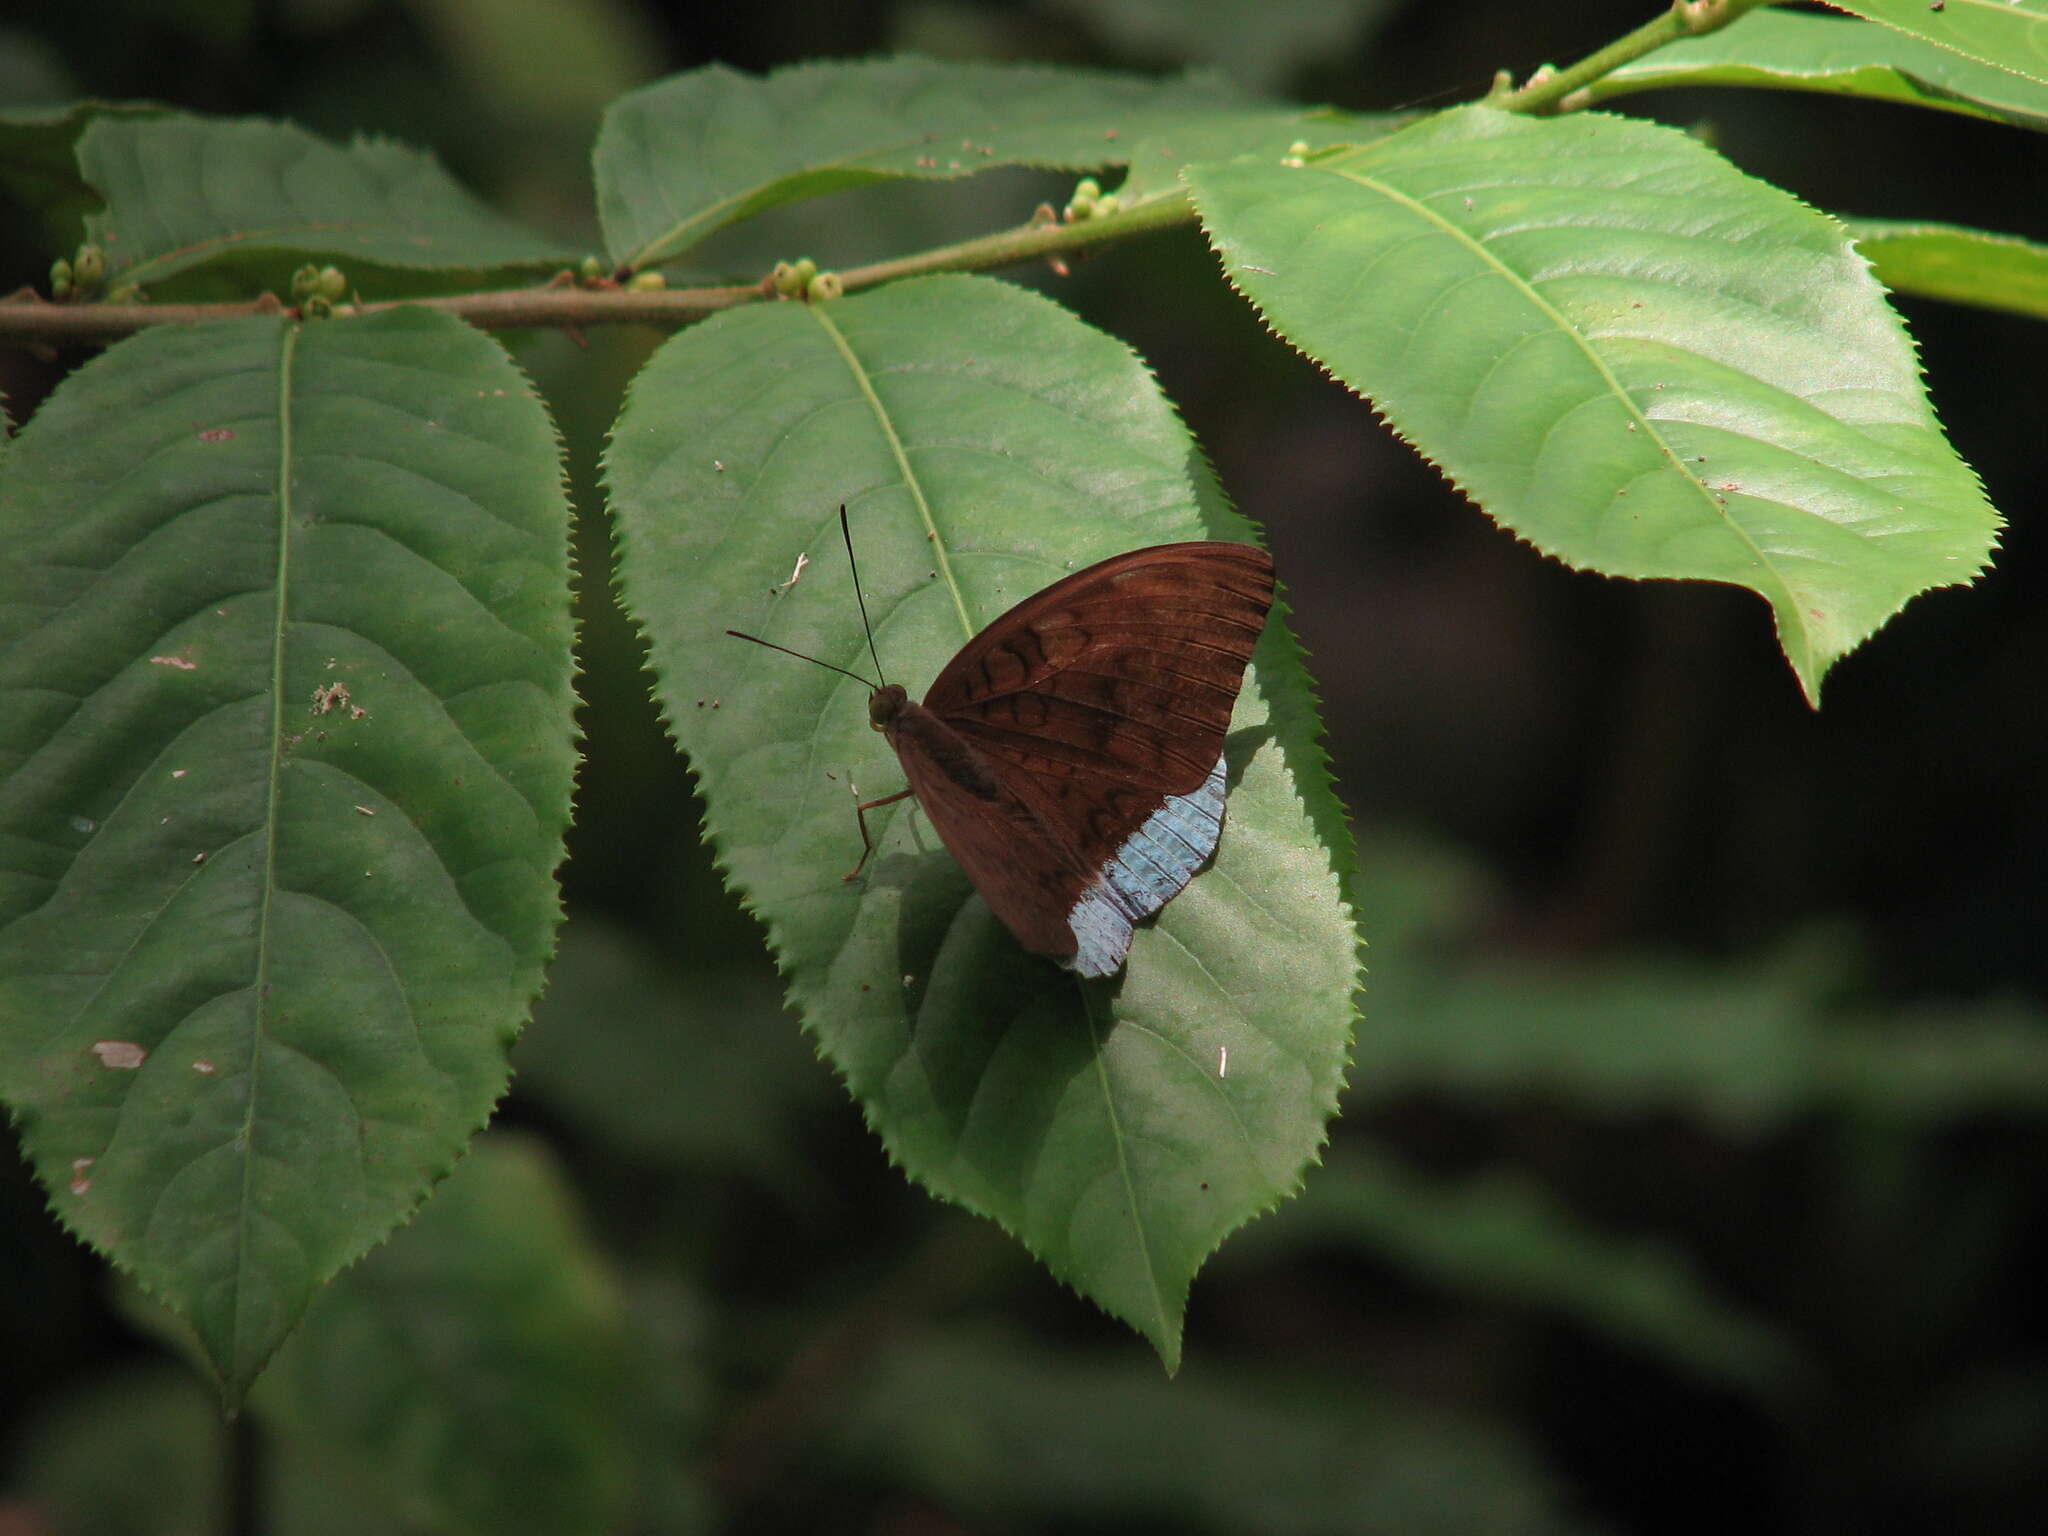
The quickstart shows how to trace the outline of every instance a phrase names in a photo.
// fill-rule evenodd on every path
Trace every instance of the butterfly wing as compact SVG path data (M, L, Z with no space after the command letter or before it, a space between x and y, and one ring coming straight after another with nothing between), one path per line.
M1067 962L1077 951L1066 917L1076 894L1086 883L1086 872L1023 799L1006 784L1004 774L922 706L905 701L887 729L911 789L937 834L986 902L1025 948Z
M962 649L891 738L936 830L989 903L1028 948L1054 955L1084 975L1107 975L1123 963L1134 924L1172 900L1213 851L1221 831L1224 792L1223 741L1246 662L1264 624L1274 591L1270 557L1247 545L1203 542L1153 547L1120 555L1061 580L1011 609Z
M923 704L987 756L1033 775L1054 778L1069 769L1162 794L1190 794L1204 783L1214 766L1251 651L1263 628L1273 595L1272 563L1264 551L1232 542L1196 542L1155 546L1118 555L1058 581L1009 610L970 641L938 675Z

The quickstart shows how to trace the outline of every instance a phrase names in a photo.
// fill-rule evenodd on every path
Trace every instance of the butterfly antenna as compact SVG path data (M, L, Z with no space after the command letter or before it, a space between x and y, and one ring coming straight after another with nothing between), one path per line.
M878 686L864 677L836 665L740 631L729 629L724 633L813 663L854 679L872 690Z
M863 627L877 671L877 676L886 680L874 642L871 626L865 608L851 539L846 505L842 504L840 508L840 518L843 539L847 549L856 597L863 621Z

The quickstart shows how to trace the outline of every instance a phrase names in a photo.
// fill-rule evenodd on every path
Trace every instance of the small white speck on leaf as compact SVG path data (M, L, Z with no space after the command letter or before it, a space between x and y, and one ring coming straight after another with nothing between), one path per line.
M216 1070L215 1064L207 1059L202 1058L194 1061L192 1065L194 1071L202 1075L212 1075Z
M103 1040L94 1042L91 1049L104 1068L121 1070L134 1070L143 1065L148 1053L145 1047L134 1041Z
M92 1183L87 1173L97 1159L89 1157L73 1159L70 1189L74 1195L83 1196L89 1191Z

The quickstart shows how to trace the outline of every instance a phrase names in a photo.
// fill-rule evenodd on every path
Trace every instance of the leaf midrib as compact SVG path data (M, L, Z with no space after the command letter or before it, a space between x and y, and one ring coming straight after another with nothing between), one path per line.
M1750 549L1759 566L1770 571L1789 600L1778 609L1783 614L1797 615L1797 608L1788 598L1794 589L1784 573L1698 478L1689 473L1655 421L1643 413L1581 330L1544 297L1537 287L1499 259L1484 243L1395 186L1342 165L1327 164L1320 168L1404 209L1467 249L1535 307L1583 356L1615 399L1639 426L1680 479L1693 490L1709 514ZM1810 649L1811 641L1800 618L1802 649Z
M237 1316L231 1335L240 1345L240 1316L249 1282L250 1225L254 1204L255 1142L259 1103L262 1097L262 1055L272 959L278 837L285 756L285 657L289 620L293 439L292 403L296 353L304 328L292 325L283 330L277 376L278 399L277 540L270 677L272 708L266 779L264 842L256 932L255 985L249 1037L246 1102L241 1130L242 1185L236 1213L233 1301ZM240 1379L244 1365L238 1357L230 1361L232 1379Z

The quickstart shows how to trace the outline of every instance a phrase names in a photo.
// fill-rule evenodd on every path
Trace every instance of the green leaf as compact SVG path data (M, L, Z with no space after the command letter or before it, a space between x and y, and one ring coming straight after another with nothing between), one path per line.
M1830 0L1830 4L1956 53L2040 82L2048 82L2048 0L1946 0L1938 5L1930 0Z
M891 179L952 179L1009 164L1088 171L1117 164L1131 168L1121 192L1127 202L1179 193L1175 173L1187 160L1236 153L1266 143L1276 155L1297 138L1320 145L1382 132L1365 120L1339 120L1246 101L1220 82L1198 78L1161 82L1091 71L896 58L797 65L759 79L712 65L627 94L609 110L599 134L595 158L599 213L613 260L636 269L669 260L720 228L780 204Z
M1538 121L1481 107L1448 112L1361 149L1290 164L1252 157L1189 169L1191 191L1228 274L1282 335L1373 401L1399 431L1504 526L1568 564L1622 577L1712 579L1752 588L1772 605L1781 643L1810 701L1829 667L1923 589L1970 581L1987 561L1998 520L1935 422L1910 344L1841 227L1670 129L1591 114Z
M1321 4L1276 6L1269 0L1211 0L1192 6L1161 0L1098 0L1085 12L1085 25L1092 34L1111 44L1113 56L1212 67L1250 88L1284 90L1289 78L1304 67L1337 58L1361 58L1399 9L1396 0L1325 0Z
M1875 275L1892 290L2048 319L2048 246L2007 235L1944 224L1851 219L1846 225L1859 250L1870 259Z
M906 802L870 819L880 836L864 882L842 881L860 852L851 791L886 792L902 781L857 683L723 635L732 626L846 667L868 666L836 515L847 503L882 667L918 692L972 633L1051 580L1117 551L1178 538L1243 535L1234 517L1198 517L1195 450L1136 357L1051 304L994 281L957 277L903 283L827 305L777 304L726 313L670 341L638 378L608 454L625 601L649 635L660 700L699 777L721 866L764 923L797 1007L898 1163L937 1194L999 1220L1062 1278L1149 1337L1172 1365L1189 1278L1225 1233L1290 1192L1318 1143L1340 1079L1351 1010L1355 941L1337 876L1347 857L1294 644L1276 620L1255 656L1229 739L1230 815L1214 865L1138 936L1125 973L1091 985L1019 949ZM800 582L778 590L801 554L810 559Z
M251 1400L260 1421L290 1438L298 1448L418 1527L449 1533L595 1533L617 1530L627 1481L624 1388L627 1377L625 1308L616 1284L594 1253L561 1174L535 1141L486 1136L414 1223L319 1296Z
M1404 1265L1429 1281L1476 1296L1551 1310L1637 1351L1669 1362L1700 1380L1781 1400L1790 1386L1806 1384L1806 1366L1789 1344L1768 1326L1743 1314L1712 1292L1680 1253L1661 1243L1619 1240L1587 1229L1539 1187L1520 1177L1493 1174L1453 1187L1422 1179L1381 1155L1355 1149L1333 1152L1301 1198L1232 1247L1231 1262L1243 1264L1274 1250L1341 1243Z
M702 967L685 972L624 932L580 916L566 924L549 975L549 987L514 1055L518 1092L548 1107L588 1135L629 1156L688 1169L741 1172L790 1192L815 1187L814 1173L800 1158L799 1120L832 1085L788 1021L772 978L753 969L723 973Z
M182 1366L159 1358L146 1365L94 1372L90 1381L54 1401L35 1404L33 1415L13 1430L7 1461L7 1509L33 1508L34 1517L24 1516L23 1531L78 1532L101 1536L198 1536L224 1527L226 1430L200 1379Z
M1460 1536L1488 1532L1535 1536L1586 1530L1532 1448L1498 1427L1394 1398L1334 1360L1327 1375L1282 1377L1206 1369L1171 1384L1118 1364L955 1330L918 1337L886 1354L829 1437L824 1454L865 1483L878 1475L903 1483L979 1527L1284 1533L1289 1536Z
M428 154L394 143L364 139L340 149L289 123L166 114L147 118L97 117L79 138L78 158L83 177L105 201L105 211L88 219L88 233L108 254L108 287L127 282L152 285L199 265L225 266L275 283L308 257L332 257L373 298L474 284L485 274L559 269L575 256L496 215L459 186ZM421 273L440 274L438 283L422 282Z
M232 1405L323 1283L404 1219L490 1111L550 943L571 770L566 514L550 423L496 344L446 316L415 311L299 328L271 319L151 331L114 347L69 378L21 434L6 462L0 547L0 1084L59 1217L191 1321Z
M1589 84L1580 95L1595 103L1650 89L1723 86L1795 90L1857 97L1961 113L2037 130L2048 129L2048 88L2003 69L1975 62L1949 50L1873 23L1764 9L1747 16L1736 26L1664 47Z
M1906 1127L2038 1114L2048 1107L2048 1037L2038 1011L1994 1002L1859 1018L1836 1001L1865 969L1839 933L1819 931L1729 965L1645 953L1572 968L1475 957L1454 935L1475 922L1472 879L1433 853L1422 857L1376 840L1371 873L1357 899L1374 930L1374 1027L1356 1043L1352 1097L1374 1103L1418 1093L1448 1094L1473 1103L1560 1102L1590 1114L1620 1117L1688 1115L1730 1136L1750 1137L1804 1123L1817 1112ZM1402 904L1435 908L1429 918L1403 923Z
M0 113L0 181L25 208L33 212L46 239L67 255L82 236L85 217L100 206L100 198L86 182L77 162L76 145L88 126L101 116L151 117L164 115L164 109L152 105L82 101L59 106L21 109Z

